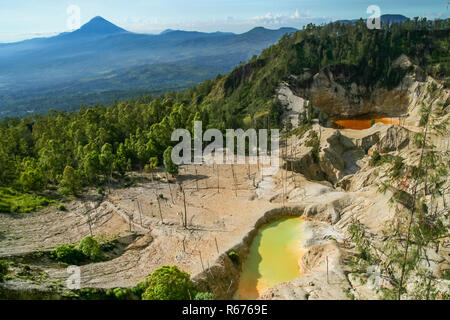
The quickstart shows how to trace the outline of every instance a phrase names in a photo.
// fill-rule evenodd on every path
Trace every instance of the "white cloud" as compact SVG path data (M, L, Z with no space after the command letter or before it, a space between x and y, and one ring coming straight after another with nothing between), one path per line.
M145 33L157 33L166 29L195 30L195 31L210 32L219 31L240 33L245 32L255 27L262 26L267 28L276 29L283 27L292 27L300 29L305 25L309 23L319 24L331 21L331 17L316 17L311 15L311 11L300 11L298 8L295 12L289 15L270 12L264 15L247 18L238 18L229 16L222 20L216 19L197 21L172 22L149 18L144 21L134 21L131 19L127 19L122 27L131 31Z
M293 15L287 15L267 13L266 15L252 18L255 24L260 24L264 26L273 27L287 26L300 28L302 26L309 23L315 23L319 24L324 22L328 22L332 20L330 17L313 17L310 10L303 12L297 9Z

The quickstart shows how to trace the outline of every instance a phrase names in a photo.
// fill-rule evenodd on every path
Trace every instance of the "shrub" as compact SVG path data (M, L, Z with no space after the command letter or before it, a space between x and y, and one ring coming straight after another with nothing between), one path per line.
M87 236L80 242L79 249L84 255L92 261L98 261L101 257L101 253L100 246L96 240L92 237L91 236Z
M442 279L449 280L450 280L450 269L447 269L443 271L442 274Z
M34 211L43 208L55 202L53 201L41 196L38 196L20 192L15 190L11 188L0 187L0 212L10 213L15 212L22 213L26 213Z
M235 265L239 265L239 257L238 253L234 251L230 251L228 254L228 256Z
M91 288L83 288L81 289L75 291L75 292L79 299L84 300L103 300L107 299L107 295L105 291L103 289Z
M132 289L128 288L116 288L109 291L108 289L108 295L112 296L114 299L119 300L135 300L136 297L134 296L133 291Z
M168 147L164 152L163 157L164 161L164 165L166 172L167 172L173 176L177 176L179 172L179 168L172 160L172 155L173 147Z
M312 148L311 153L311 155L315 163L318 163L319 161L320 145L320 141L317 132L313 130L310 130L308 138L310 139L306 142L306 146Z
M141 282L134 287L132 288L133 294L139 298L141 300L144 293L148 287L148 285L146 281L142 281L144 282Z
M3 282L4 278L8 272L8 265L5 261L1 260L0 261L0 282Z
M214 297L213 293L207 292L198 292L195 296L194 300L214 300Z
M114 250L116 247L117 249L118 241L117 239L113 239L115 240L108 241L100 244L100 248L101 252L108 252Z
M65 206L61 204L61 205L58 206L58 210L61 211L67 211L66 207Z
M163 266L152 273L147 279L148 288L147 288L142 297L143 300L191 300L196 294L193 283L190 278L189 274L183 271L179 270L177 266Z
M69 245L61 245L56 247L54 252L53 253L55 260L65 263L70 264L77 265L82 262L86 258L83 253L79 250L73 245L71 244L67 244Z
M59 190L62 195L71 195L78 196L82 190L82 187L81 180L79 172L72 167L70 166L66 166L61 177L59 177Z
M381 155L378 150L374 151L369 161L369 165L372 167L380 166L391 161L392 160L392 156L388 155L390 154Z
M390 177L392 178L396 178L400 176L403 171L403 170L405 166L402 157L398 156L397 155L394 159L392 167L390 171Z

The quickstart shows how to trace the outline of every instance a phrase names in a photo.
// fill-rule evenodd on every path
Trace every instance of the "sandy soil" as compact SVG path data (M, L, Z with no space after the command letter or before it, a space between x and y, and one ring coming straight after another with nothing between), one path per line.
M275 195L280 183L278 177L265 177L264 182L259 185L261 177L257 166L237 165L193 166L182 166L177 183L167 184L162 173L157 175L162 181L151 182L151 175L140 175L141 181L136 187L125 189L114 189L106 198L95 197L74 201L69 204L67 212L59 212L53 207L37 213L13 215L0 215L0 256L23 255L34 251L49 250L60 244L76 242L90 234L89 219L93 236L116 235L124 238L130 231L138 236L129 244L121 255L110 261L81 266L82 286L107 288L133 285L142 280L155 269L163 265L176 265L193 275L199 273L215 262L218 256L238 243L253 227L256 221L267 211L279 205L267 200ZM67 276L65 269L55 266L46 266L46 271L52 277L64 280ZM183 227L184 203L180 184L185 192L188 227ZM220 182L218 186L217 169Z

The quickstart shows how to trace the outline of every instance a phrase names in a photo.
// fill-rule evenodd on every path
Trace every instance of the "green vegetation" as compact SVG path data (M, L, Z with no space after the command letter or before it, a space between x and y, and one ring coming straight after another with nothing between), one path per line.
M9 213L15 212L24 213L30 212L47 206L54 203L56 202L41 196L28 194L17 191L12 188L8 187L0 187L0 212Z
M390 163L391 159L392 161L392 156L388 154L380 154L378 150L374 151L369 161L369 165L372 167L375 167L384 165L386 163Z
M308 124L304 124L300 123L298 127L290 132L289 131L289 136L294 135L296 135L298 139L301 139L304 135L307 132L312 128L311 124L307 123Z
M239 265L240 261L240 258L237 252L235 251L230 251L228 254L228 256L232 262L236 265Z
M96 240L93 237L90 236L86 237L81 241L79 245L79 249L83 254L85 256L91 261L98 261L101 257L101 251L100 246Z
M78 290L71 290L64 293L64 298L87 300L177 300L214 300L214 294L207 292L199 292L195 289L194 284L191 280L189 274L180 270L175 266L163 266L155 271L144 281L131 288L115 288L106 290L102 289L86 288Z
M173 176L177 176L179 172L179 166L174 163L173 162L171 157L173 149L173 147L169 147L165 150L164 155L164 166L166 170L166 172L171 174Z
M81 181L77 171L72 167L68 165L67 165L64 170L62 176L60 180L60 193L64 195L72 195L77 196L81 191Z
M310 147L312 148L311 153L311 155L315 163L318 163L319 161L320 146L320 142L319 137L316 131L312 130L310 131L309 132L309 137L308 135L309 140L306 142L306 146Z
M9 268L9 271L3 280L19 279L34 283L39 284L48 279L48 274L43 270L38 267L31 267L30 265L10 260L11 261L0 261L0 266L2 263L4 267Z
M152 273L147 279L147 283L148 287L142 296L142 300L191 300L197 294L193 283L190 278L190 275L183 271L181 271L175 266L163 266Z
M157 157L151 157L149 160L148 164L145 165L144 170L145 171L149 173L151 173L152 177L152 181L154 178L154 173L158 167L159 162Z
M4 282L3 281L8 272L8 265L6 261L0 260L0 282Z
M443 271L442 274L442 279L449 280L450 280L450 269L447 269Z
M107 297L112 297L116 300L133 300L140 299L140 297L137 297L134 292L132 288L113 288L115 289L111 289L106 292Z
M97 240L90 236L87 236L79 242L78 248L72 244L65 244L57 246L54 251L50 252L50 257L57 261L73 265L79 265L83 263L89 262L89 263L102 261L103 257L103 250L108 251L114 249L115 243L108 243L100 245Z
M383 241L377 241L377 237L369 234L366 227L360 221L354 221L349 229L350 234L358 252L353 258L352 268L355 273L364 276L370 266L378 266L382 277L391 285L380 287L379 292L384 299L401 299L405 297L412 299L450 299L447 293L440 291L437 278L431 269L424 266L423 262L429 260L428 253L430 249L439 252L441 239L445 239L450 235L446 222L448 218L448 209L445 203L445 184L448 180L448 152L439 151L429 140L428 136L431 132L437 135L447 134L449 127L449 118L445 116L446 111L442 104L437 102L441 92L433 85L428 88L428 94L431 100L427 105L423 105L420 110L420 123L423 128L423 133L417 134L416 141L420 151L420 156L413 159L404 159L400 154L388 160L392 163L384 177L381 177L380 192L392 191L391 202L395 211L395 221L390 221L381 237ZM373 163L378 163L388 161L378 155L374 154ZM444 278L448 273L442 273ZM438 205L443 202L443 206Z
M198 292L195 296L194 300L214 300L214 294L213 294L209 292Z
M155 159L176 175L177 170L165 160L164 152L177 143L170 140L172 131L179 128L186 128L192 132L193 120L202 120L204 129L217 128L223 131L230 128L280 128L283 108L274 95L280 82L287 79L292 73L301 76L306 72L316 72L323 68L333 68L349 74L351 81L372 88L379 87L388 89L398 84L405 72L392 66L392 62L403 53L425 73L441 79L447 75L450 68L448 20L431 21L415 19L401 24L386 25L382 30L369 30L363 21L352 23L333 23L323 26L308 25L303 30L284 36L277 44L266 49L258 56L234 69L230 74L206 81L183 92L170 92L154 97L144 95L139 98L114 103L108 106L98 104L90 108L82 108L75 112L61 112L51 111L44 115L33 115L23 118L5 118L0 124L0 187L8 187L21 192L30 192L36 194L45 190L59 190L63 196L79 195L84 187L110 185L113 180L121 178L130 170L154 169ZM328 117L309 104L304 121L306 125L316 116L323 123ZM345 87L351 83L340 83Z
M86 258L82 252L73 245L72 244L69 244L65 245L60 245L55 248L51 255L55 260L61 262L73 265L78 265L86 259L84 258Z

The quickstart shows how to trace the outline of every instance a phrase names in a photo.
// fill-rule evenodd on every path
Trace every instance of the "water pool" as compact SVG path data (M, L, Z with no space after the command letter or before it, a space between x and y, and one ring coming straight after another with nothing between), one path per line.
M241 300L256 299L265 291L279 283L291 280L301 275L299 261L303 254L301 243L303 236L302 228L304 220L298 217L293 218L284 218L263 226L259 230L250 247L249 255L244 262L237 293L236 291L234 298Z

